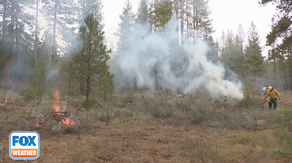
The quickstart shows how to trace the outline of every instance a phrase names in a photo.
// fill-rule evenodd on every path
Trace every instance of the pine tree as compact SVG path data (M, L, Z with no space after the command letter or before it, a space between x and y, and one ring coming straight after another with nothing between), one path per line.
M67 75L68 85L69 90L72 90L75 83L78 84L79 90L79 94L81 95L85 95L85 83L86 75L83 70L86 65L83 58L82 57L80 51L78 51L70 55L74 55L74 57L70 59L68 60L70 61L65 62L63 66L63 69Z
M278 76L277 72L278 62L279 54L279 50L281 49L277 48L273 48L275 49L269 50L268 55L268 60L271 61L271 62L273 66L273 72L272 70L273 74L274 74L272 79L275 81L277 80L277 74Z
M262 0L261 3L264 4L270 3L272 2L276 4L278 6L276 7L278 11L275 15L273 19L273 23L271 31L267 36L267 45L271 46L271 45L276 43L278 41L277 40L281 39L284 33L289 33L289 35L282 40L282 45L287 43L291 42L292 36L291 32L289 32L292 24L292 17L290 16L292 9L292 1L284 0L279 1L277 0Z
M46 40L50 43L51 49L51 59L54 60L60 53L64 53L66 49L65 49L71 42L69 41L74 40L75 36L73 32L76 29L72 27L77 20L76 18L78 13L76 12L78 7L77 1L65 0L43 0L42 3L40 10L41 13L46 16L47 22L47 28L49 28L50 29L46 29L47 35L47 39L49 38L50 40ZM65 47L58 45L56 41L58 39L65 42L63 42L65 46Z
M136 23L140 24L144 24L144 25L149 22L148 8L148 4L147 0L140 0L139 7L138 6L138 11L136 21Z
M219 53L219 43L215 41L214 41L213 37L210 36L207 41L208 45L209 45L210 49L207 53L207 58L213 62L216 63L218 61Z
M191 34L190 30L193 29L192 20L192 12L193 12L191 4L192 4L192 0L185 0L185 19L186 27L185 27L186 29L185 40L187 40L187 42L191 41L192 37L192 32Z
M98 79L99 87L98 85L99 92L102 96L105 102L107 100L108 96L112 95L112 94L114 90L114 80L113 82L114 75L112 75L109 71L109 65L108 67L107 62L109 58L109 56L106 56L106 59L100 64L99 75L99 81Z
M193 11L192 12L192 29L196 30L197 32L195 37L198 38L206 39L209 38L214 31L214 30L211 23L212 23L212 19L209 17L211 13L211 12L208 6L209 1L207 0L192 0L192 3L191 3Z
M262 4L266 4L271 3L276 5L276 7L277 11L272 19L272 24L271 31L267 34L266 38L267 40L265 45L269 46L274 49L274 53L276 51L285 51L286 54L281 54L285 56L286 56L283 62L274 62L274 67L277 67L274 69L280 68L279 71L284 71L280 69L285 67L290 69L289 67L292 67L292 62L289 62L289 56L290 58L291 52L291 45L292 37L291 30L292 20L291 13L292 5L292 1L284 0L279 1L275 0L262 0L261 2ZM275 75L273 76L279 76L278 72L274 71ZM292 76L290 72L289 74L290 82L291 80ZM290 84L291 90L292 88L292 84ZM276 56L274 54L270 56ZM275 61L278 58L274 58ZM286 62L287 58L288 62ZM277 56L279 56L278 53ZM286 65L281 65L284 64Z
M140 30L147 31L148 31L139 38L136 39L142 39L147 36L151 33L151 28L149 14L149 10L148 1L146 0L140 0L140 2L138 8L138 12L137 12L135 21L133 30L136 31L134 30L142 31Z
M286 61L287 67L288 71L287 69L288 73L288 77L289 81L288 81L291 91L292 89L292 47L291 47L287 49L287 57Z
M225 37L225 33L222 33L222 45L223 43L221 50L221 59L230 69L234 71L235 70L234 55L234 33L230 30L228 30L226 35Z
M38 53L37 49L38 51L38 35L39 25L38 21L39 15L39 0L36 0L35 16L35 32L34 47L34 65L36 65Z
M106 68L102 68L108 57L108 53L110 53L110 52L104 42L105 37L103 29L98 25L102 24L97 20L93 13L92 15L87 16L85 20L85 22L86 26L82 26L80 29L80 36L83 41L82 49L80 53L80 57L84 63L86 67L82 67L83 74L85 74L86 80L86 110L89 110L90 106L89 99L91 87L91 80L94 75L99 75L100 72L103 72L107 70ZM103 75L104 79L108 79L107 75ZM99 70L103 70L104 71L99 71Z
M253 76L255 80L256 77L260 77L264 71L263 62L264 64L264 58L262 55L262 50L260 46L260 39L258 33L257 33L255 24L252 21L248 34L248 44L245 50L245 58L244 62L246 66L245 66L247 71L251 73Z
M84 20L87 16L93 13L96 18L97 18L99 22L102 22L103 20L103 15L101 11L103 7L101 0L78 0L79 9L78 12L79 21L78 21L80 25L84 26L85 25ZM99 24L102 25L99 27L103 27L103 24Z
M241 56L242 61L244 61L244 43L245 35L244 30L242 24L239 24L237 32L237 40L236 42L238 46L238 49L237 49L239 53Z
M117 53L120 54L124 53L129 47L130 49L130 43L128 42L128 38L133 30L134 21L135 21L133 12L132 11L132 6L130 0L128 0L125 2L125 6L124 6L122 15L120 15L120 19L121 21L119 24L119 28L117 33L116 34L119 38L119 40L117 46Z
M234 42L234 52L232 53L236 54L236 60L234 60L236 66L235 68L235 72L243 78L244 78L245 73L244 75L245 69L244 60L244 33L243 28L241 24L240 23L238 27L237 34L235 35Z
M226 37L224 32L223 31L221 38L222 36L222 42L223 42L221 46L221 61L225 64L226 68L228 68L237 74L240 74L241 70L242 62L240 53L238 50L238 45L237 43L238 37L234 35L234 33L230 30L228 30L226 35Z
M16 0L12 1L5 0L0 3L3 5L2 20L2 44L1 53L3 58L1 59L3 63L0 66L5 66L6 70L6 79L10 82L12 79L14 82L18 82L14 79L20 79L21 73L23 77L27 77L23 71L23 68L18 68L12 67L14 62L18 62L20 64L27 65L31 63L26 62L24 58L27 58L30 54L28 48L31 48L32 41L32 37L30 33L24 30L24 26L31 28L32 26L33 17L31 13L25 11L28 8L32 6L32 1L25 0L25 1ZM25 48L22 47L25 46Z
M77 84L79 88L79 94L81 95L85 95L86 93L86 81L83 79L86 79L86 75L83 72L83 68L85 67L85 63L81 61L83 61L83 59L80 53L80 48L82 48L82 42L77 41L72 43L71 44L71 45L67 47L68 49L67 53L71 56L76 56L64 62L66 62L63 67L63 70L65 70L67 76L68 82L68 86L69 90L70 90L74 89L74 85ZM102 9L103 5L102 6L101 0L78 0L77 5L75 5L71 7L75 7L78 16L76 18L78 19L69 19L72 21L77 25L81 26L85 26L86 25L84 20L88 15L93 14L95 18L99 23L99 28L102 29L104 28L103 19ZM71 37L70 35L69 40L80 40L78 39L72 39L72 35ZM69 34L73 31L71 30L67 33ZM74 30L75 32L75 28L73 28Z
M150 15L151 23L153 23L153 26L154 30L159 31L163 31L164 29L165 24L167 24L172 17L173 8L170 0L163 0L161 1L152 3L150 7L151 8Z
M33 69L32 73L31 84L33 88L37 91L38 99L41 100L44 93L46 89L47 83L46 85L47 75L47 66L46 66L48 62L48 52L49 52L46 46L46 44L43 44L41 48L39 50L40 54L37 59L36 64Z

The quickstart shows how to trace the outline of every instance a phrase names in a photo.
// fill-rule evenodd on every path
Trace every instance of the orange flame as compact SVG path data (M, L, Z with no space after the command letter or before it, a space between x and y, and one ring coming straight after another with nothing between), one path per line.
M60 118L61 118L60 115L60 106L59 101L60 97L59 99L59 92L57 88L54 92L54 110L58 116Z
M62 119L62 124L63 122L62 127L75 125L75 124L79 125L80 123L79 122L75 123L72 118L72 112L69 116Z
M65 126L75 125L73 124L75 124L71 117L67 117L69 118L64 118L62 121Z
M61 126L70 126L75 124L73 120L72 119L71 115L68 117L62 117L60 108L60 101L59 92L57 88L54 92L54 110L59 118L61 120L62 120L63 125Z
M2 106L6 106L4 105L9 101L5 98L3 102L1 104Z
M10 103L14 104L14 101L12 97L7 98L6 96L4 100L0 105L4 106L8 103Z

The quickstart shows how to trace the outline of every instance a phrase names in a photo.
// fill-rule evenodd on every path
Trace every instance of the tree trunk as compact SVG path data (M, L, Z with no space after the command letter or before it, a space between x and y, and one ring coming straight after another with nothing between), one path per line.
M188 32L189 28L189 17L188 12L189 14L189 10L188 1L190 0L186 0L186 38L187 42L189 38L189 32L188 34L189 30Z
M86 110L88 111L90 107L89 95L90 91L90 77L87 77L86 82L87 87L86 90Z
M4 5L3 14L3 19L2 17L3 21L2 34L2 48L5 49L6 37L5 38L6 34L5 31L6 33L6 27L7 23L6 25L6 19L7 5L7 0L4 0L4 4L2 5Z
M155 91L158 91L159 90L159 86L158 75L158 69L156 69L154 73L155 85Z
M197 30L198 26L198 4L197 0L193 0L193 27L195 31L195 39L194 37L195 41L196 43L198 39L198 28Z
M283 64L283 68L284 78L284 82L283 87L284 85L284 95L286 93L287 87L287 77L286 66L286 62L281 63Z
M107 91L107 86L105 81L104 85L105 83L104 96L104 101L108 100L107 99L106 97Z
M193 24L192 25L194 30L196 30L196 15L195 2L197 0L193 0L193 5L192 3L193 7L193 15L192 16L193 20Z
M289 78L290 86L290 90L292 90L292 57L290 52L289 54L288 58L289 56L288 61L288 68Z
M181 44L185 43L184 42L184 2L181 2L180 5L180 12L181 16L180 14L181 24L180 23L181 26Z
M10 84L11 84L11 79L10 72L12 57L15 51L14 36L15 19L15 2L12 2L12 8L11 23L9 27L9 50L7 66L7 74L6 79L7 77L7 83Z
M175 5L175 9L176 23L176 30L178 38L179 38L179 10L180 6L179 8L179 2L176 2Z
M57 7L58 3L57 5L57 0L55 0L55 4L54 8L55 12L54 10L54 15L53 30L53 43L52 56L52 60L55 60L53 59L57 56L57 52L56 39L56 30L57 16Z
M12 51L11 51L8 56L7 68L6 75L6 79L8 85L10 82L10 68L12 55Z
M37 41L38 35L38 7L39 3L38 1L40 0L36 0L36 14L35 29L35 34L34 49L34 66L36 65L37 57L38 49L38 45L37 45L38 43L38 39Z
M41 82L39 82L38 89L38 95L37 99L40 100L41 96Z
M86 87L87 85L86 92L86 110L89 110L90 106L89 96L90 94L90 81L91 83L90 79L90 75L88 74L86 74ZM91 46L90 44L89 53L89 59L87 61L87 71L89 74L91 67L90 61L91 57Z
M83 80L83 79L84 78L80 77L79 82L79 91L81 95L85 95L85 86Z
M18 54L19 50L19 14L18 16L19 10L19 2L16 2L16 11L15 26L15 56L17 56L18 58L19 52ZM20 75L21 74L17 73L17 79L18 81L22 81L24 79L20 78Z
M19 17L18 12L19 14L19 2L16 2L16 11L15 26L15 55L18 56L19 44L19 20L18 22Z
M292 69L290 67L289 72L290 87L290 90L292 90ZM290 63L291 65L291 62Z
M199 35L198 29L199 31L198 25L199 21L198 23L198 1L196 0L196 6L195 11L196 9L196 15L195 13L196 17L196 26L195 24L196 30L196 41L197 43L199 37L198 33Z
M2 34L2 51L3 59L5 56L5 59L7 54L6 43L6 25L7 27L6 20L7 4L7 0L4 0L3 5L4 9L3 10L3 15L2 20L3 18Z
M274 83L276 83L277 79L277 67L276 58L274 58Z
M71 80L72 80L70 73L69 75L68 86L68 90L71 91L72 89L72 84Z

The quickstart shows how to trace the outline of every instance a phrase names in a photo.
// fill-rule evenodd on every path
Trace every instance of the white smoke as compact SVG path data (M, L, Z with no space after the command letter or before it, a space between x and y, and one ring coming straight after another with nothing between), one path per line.
M52 80L53 78L53 80L58 77L57 76L59 73L59 69L54 69L52 70L48 70L47 80Z
M158 88L176 91L179 89L186 94L192 94L198 92L205 92L214 97L218 97L227 96L239 99L243 98L242 87L241 83L236 81L228 80L225 78L226 71L220 62L214 63L207 59L207 53L209 49L207 43L198 40L196 44L189 43L186 39L183 44L178 44L179 37L176 27L175 21L170 21L166 26L164 31L149 35L148 33L149 29L146 25L135 25L134 29L131 33L125 34L124 45L122 50L118 51L118 56L115 57L111 63L111 70L115 77L115 82L122 87L130 87L135 85L140 88L145 88L154 91ZM233 75L232 77L236 79Z

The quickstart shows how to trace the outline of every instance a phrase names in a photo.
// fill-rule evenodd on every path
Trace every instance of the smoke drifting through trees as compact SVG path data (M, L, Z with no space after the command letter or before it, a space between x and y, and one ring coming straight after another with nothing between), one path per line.
M207 0L190 0L182 1L160 0L141 0L137 12L133 11L129 0L125 4L120 24L121 30L117 32L120 41L117 45L117 56L110 59L111 72L115 74L116 87L130 88L134 86L155 90L165 89L187 93L191 93L199 91L206 92L215 97L225 95L242 98L241 83L237 82L237 74L242 79L242 83L251 83L257 89L267 84L277 86L269 83L274 80L280 87L284 84L291 87L291 49L287 43L286 49L282 46L275 49L269 53L270 62L262 57L261 48L258 44L258 36L255 29L250 38L239 37L244 34L243 30L236 36L227 34L225 39L220 42L222 46L212 38L213 28L209 15L210 11ZM62 88L77 91L83 96L85 91L84 71L84 64L77 59L83 42L79 37L78 32L80 25L84 25L84 19L89 13L93 13L101 24L100 28L104 28L102 13L102 0L77 0L73 2L68 0L60 1L39 1L39 8L36 10L35 2L6 0L1 4L3 8L2 19L3 26L0 27L2 48L0 52L0 77L4 81L9 78L12 83L27 83L34 78L39 80L38 82L47 80L42 73L42 67L35 64L42 65L45 61L39 60L40 55L46 57L46 74L58 69L64 82ZM93 82L94 88L101 86L96 75ZM220 61L234 73L226 71L221 63L216 61ZM248 45L244 48L242 41L247 41ZM36 31L34 22L38 22L38 30ZM39 21L36 21L36 12L38 11ZM33 52L37 52L37 58L35 59ZM58 67L51 67L53 62ZM200 42L196 40L205 40ZM55 55L54 60L51 58Z
M179 37L175 28L176 21L169 21L166 25L164 31L157 31L150 35L146 35L149 33L148 24L135 24L133 30L126 35L127 39L123 39L123 47L127 47L120 50L111 65L112 69L111 70L115 77L115 82L123 88L128 88L135 86L142 88L150 89L153 91L160 89L165 89L173 91L181 90L184 93L204 92L209 94L214 97L220 97L224 95L239 99L243 98L242 87L240 82L224 79L226 71L220 62L214 63L207 59L207 54L210 49L206 43L202 41L195 43L189 43L185 39L184 44L179 45ZM236 79L235 73L230 73L235 76L232 77Z

